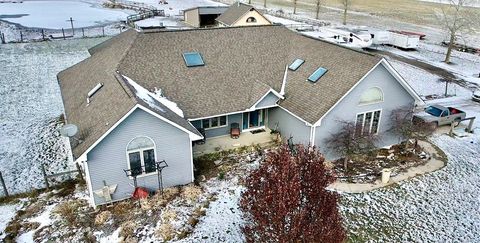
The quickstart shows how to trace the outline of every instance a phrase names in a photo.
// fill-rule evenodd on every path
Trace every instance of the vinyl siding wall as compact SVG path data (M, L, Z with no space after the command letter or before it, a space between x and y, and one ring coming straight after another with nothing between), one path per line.
M123 170L128 168L127 161L126 147L129 142L136 137L145 136L151 138L155 143L156 147L155 152L157 161L164 160L168 163L168 167L163 170L163 179L164 187L187 184L193 181L191 154L191 142L187 133L175 127L144 111L137 109L128 117L91 151L87 154L88 164L93 191L101 189L104 185L103 180L107 185L118 184L116 191L112 196L112 200L119 200L129 198L132 194L134 190L133 183L133 179L127 178ZM145 187L154 190L158 190L158 183L156 174L146 176L137 178L137 183L139 187ZM96 205L103 204L105 199L99 197L94 194L94 201Z
M276 105L276 104L279 99L276 95L271 92L265 96L255 107L255 109L259 109L267 107L270 107Z
M194 27L199 27L200 25L199 10L197 7L196 9L192 9L184 12L184 19L185 23Z
M310 136L310 132L311 128L302 121L290 114L286 111L279 107L275 107L268 110L268 118L269 120L268 125L270 129L275 129L278 123L278 130L280 131L281 135L284 140L288 139L289 137L293 137L293 143L301 143L307 145L309 142Z
M242 124L242 112L238 114L228 115L227 118L227 126L216 128L206 129L205 132L206 137L209 138L228 135L230 132L230 124L235 122L239 124L241 130ZM191 122L193 126L197 128L201 128L201 120L197 120Z
M327 149L325 141L333 132L338 131L338 121L342 120L355 122L357 114L381 109L381 117L379 125L379 132L380 140L378 146L384 146L398 143L400 139L388 132L391 125L389 120L392 110L402 107L414 107L414 99L388 71L383 65L379 65L376 69L371 72L362 82L332 110L324 117L319 127L315 128L315 145L319 147L320 151L326 155L327 159L333 159L339 157ZM362 94L371 87L377 87L382 89L384 98L383 102L365 105L359 105L359 101Z

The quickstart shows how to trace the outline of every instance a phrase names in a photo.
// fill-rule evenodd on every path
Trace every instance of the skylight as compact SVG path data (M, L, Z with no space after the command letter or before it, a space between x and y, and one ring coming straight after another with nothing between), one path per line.
M187 53L183 53L183 56L187 67L203 66L204 64L204 62L202 56L197 52L189 52Z
M308 81L315 83L328 71L326 68L321 67L319 68L313 73L308 77Z
M304 60L300 59L295 59L292 64L288 67L290 70L295 71L304 63Z

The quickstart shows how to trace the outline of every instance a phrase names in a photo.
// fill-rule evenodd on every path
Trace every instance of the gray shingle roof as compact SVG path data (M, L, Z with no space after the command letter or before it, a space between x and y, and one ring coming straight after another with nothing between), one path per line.
M245 110L249 108L271 88L280 91L286 66L298 57L306 61L297 71L289 71L285 98L279 105L312 124L319 120L338 100L381 60L379 57L318 40L295 33L282 26L256 26L244 27L148 32L142 33L130 30L92 49L93 55L84 61L58 74L68 121L79 125L81 129L93 127L94 136L75 148L73 153L78 155L84 152L88 144L93 144L110 126L117 121L135 105L140 102L124 82L119 82L115 77L116 70L149 90L160 88L168 99L174 101L183 110L186 120ZM200 52L205 62L205 66L187 68L181 54L192 51ZM99 82L105 83L103 89L95 95L91 104L87 108L85 94ZM315 84L307 81L308 76L321 66L330 70ZM186 127L190 123L184 124L177 117L169 118Z
M237 20L248 12L251 11L256 11L254 7L252 6L237 2L238 3L233 3L224 13L219 16L216 20L229 26L233 25Z

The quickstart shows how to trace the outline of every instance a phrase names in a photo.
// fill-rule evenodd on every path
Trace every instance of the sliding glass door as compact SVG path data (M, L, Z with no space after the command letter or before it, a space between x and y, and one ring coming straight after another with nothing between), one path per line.
M265 124L266 113L266 109L261 109L263 110L257 110L250 112L243 113L243 130L259 128L259 127L263 127Z

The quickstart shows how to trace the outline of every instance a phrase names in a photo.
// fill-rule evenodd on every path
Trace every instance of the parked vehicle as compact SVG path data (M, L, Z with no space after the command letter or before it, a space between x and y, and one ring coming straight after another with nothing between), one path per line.
M472 95L472 100L478 102L480 102L480 91L475 91Z
M436 126L449 125L455 122L459 122L466 118L466 113L458 109L451 107L446 107L439 105L434 105L426 107L423 112L415 114L413 120L416 121L420 120L421 121L434 124Z

